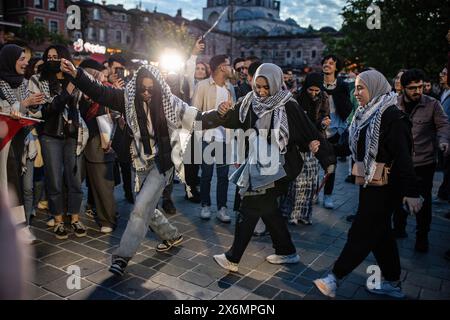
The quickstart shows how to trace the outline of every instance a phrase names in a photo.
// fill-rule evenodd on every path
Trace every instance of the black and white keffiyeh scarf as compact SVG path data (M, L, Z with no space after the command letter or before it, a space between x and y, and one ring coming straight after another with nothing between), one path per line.
M12 88L9 83L5 81L0 79L0 89L2 93L2 95L8 103L12 106L18 102L25 100L28 96L29 95L28 88L28 82L25 78L17 89L12 89ZM16 96L15 91L16 90L17 90L18 96Z
M367 126L365 141L364 169L365 171L365 185L372 181L376 168L376 159L378 152L380 130L382 115L387 108L397 103L397 94L390 92L374 99L365 106L360 106L356 111L352 122L349 128L349 142L353 160L357 162L357 148L360 132Z
M142 69L148 70L161 87L163 109L167 124L172 150L171 158L175 168L175 172L183 184L185 180L184 176L183 155L186 149L192 133L195 128L199 127L201 122L196 121L198 109L191 107L180 99L172 94L170 88L157 68L151 65L143 65L137 70L132 79L125 87L125 114L127 122L133 134L134 140L130 148L132 158L133 166L136 171L145 171L149 169L150 161L153 156L145 153L141 137L135 104L136 91L137 85L137 77ZM135 188L135 192L139 191L140 187L139 175L136 175Z
M281 90L272 96L264 98L260 97L253 91L249 92L243 99L239 112L239 118L242 124L244 122L251 106L258 118L261 118L268 113L273 113L274 121L274 131L279 148L281 153L284 154L289 140L289 129L287 115L285 105L289 100L293 99L292 92L285 90Z

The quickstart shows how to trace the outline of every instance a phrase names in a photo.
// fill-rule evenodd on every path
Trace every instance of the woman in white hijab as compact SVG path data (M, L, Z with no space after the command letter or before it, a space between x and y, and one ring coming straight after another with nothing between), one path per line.
M391 215L400 198L412 214L418 212L421 206L418 189L411 156L412 146L411 126L406 115L396 107L397 95L391 91L391 87L383 75L374 69L361 73L357 78L355 84L355 98L360 102L349 130L350 142L350 148L355 165L353 172L360 185L359 203L358 212L349 231L347 242L336 262L331 273L325 278L314 280L315 284L324 295L334 297L340 280L354 270L372 251L385 279L377 286L366 287L371 293L390 296L396 298L404 298L400 283L401 268L397 245L391 229ZM380 179L382 164L391 169L385 180Z
M261 217L272 238L275 254L270 255L265 259L270 263L275 264L296 263L300 261L293 244L285 221L278 209L277 197L287 192L288 183L297 177L302 167L303 161L298 150L315 152L320 162L324 168L333 167L335 160L334 156L330 157L325 144L319 143L320 134L304 112L301 112L299 107L289 91L283 89L283 74L281 69L273 64L265 63L258 68L255 74L253 82L253 91L247 94L233 109L229 110L225 103L219 106L219 111L213 111L203 114L203 129L220 125L232 129L255 130L255 135L249 137L249 144L253 147L247 147L246 160L230 178L239 188L242 200L240 206L236 224L234 241L232 246L226 253L214 256L215 261L222 267L233 272L238 272L238 265L251 238L257 222ZM276 170L268 174L264 174L261 162L267 163L267 159L263 159L262 155L254 153L256 142L259 150L265 144L271 152L270 159L271 167L274 163ZM265 133L271 135L266 138Z

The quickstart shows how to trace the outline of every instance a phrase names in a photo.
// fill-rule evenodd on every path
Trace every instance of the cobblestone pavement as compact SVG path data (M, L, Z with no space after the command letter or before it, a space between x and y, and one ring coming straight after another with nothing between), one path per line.
M118 228L110 235L100 234L98 225L90 218L83 215L82 221L89 227L87 237L77 239L72 233L67 240L57 240L46 223L47 216L41 213L34 219L32 230L39 240L33 247L34 251L33 259L35 270L34 282L27 285L30 299L223 299L245 300L266 299L325 299L313 285L312 280L327 273L346 242L347 231L350 225L344 218L354 212L357 204L357 187L344 181L349 164L340 162L338 168L334 197L336 208L332 210L323 209L321 202L314 209L312 226L289 226L301 260L299 264L286 266L272 265L265 261L266 256L273 253L270 237L253 238L239 266L239 274L228 273L215 264L211 255L225 252L233 241L234 223L226 225L213 218L209 222L199 219L200 206L184 200L184 190L180 184L175 185L173 197L178 213L169 218L183 234L185 239L183 243L169 252L162 254L155 251L158 240L150 231L130 264L124 277L118 278L108 272L110 254L118 245L132 207L124 199L121 186L116 188L116 199L120 216ZM415 220L409 217L407 230L409 237L398 242L401 257L403 289L409 299L450 299L450 262L444 259L444 252L450 248L450 221L444 217L450 206L446 203L433 203L433 221L430 234L430 251L426 254L419 254L414 251L414 237ZM344 280L339 289L337 299L381 299L366 292L367 267L376 262L371 254L359 267ZM73 264L81 267L81 289L68 289L67 282L68 277L67 268ZM230 185L229 196L229 209L233 205L234 187ZM435 190L439 186L442 176L440 172L435 175ZM216 195L213 190L212 198L214 203Z

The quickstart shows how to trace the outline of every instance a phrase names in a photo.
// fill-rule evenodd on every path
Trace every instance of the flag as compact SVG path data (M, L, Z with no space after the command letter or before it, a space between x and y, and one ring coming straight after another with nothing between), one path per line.
M4 122L7 124L8 130L7 134L1 139L0 140L0 152L6 144L14 137L21 128L28 126L33 125L41 120L25 117L23 117L19 119L13 119L9 114L1 113L0 114L0 122Z

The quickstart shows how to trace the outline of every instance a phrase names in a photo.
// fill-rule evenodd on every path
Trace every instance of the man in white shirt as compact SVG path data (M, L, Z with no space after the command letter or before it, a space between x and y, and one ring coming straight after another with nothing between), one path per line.
M217 180L217 217L221 222L228 223L232 221L227 211L228 174L229 168L226 159L225 129L221 127L204 131L203 140L203 151L202 166L202 172L200 182L200 192L202 208L201 215L201 219L210 219L211 215L211 201L210 197L211 181L213 174L214 163L211 164L205 154L215 157ZM198 83L195 90L192 101L192 105L198 108L202 111L207 111L217 109L220 104L225 101L235 102L233 88L228 81L232 75L232 70L229 57L225 55L219 55L213 57L210 61L210 65L212 76Z

